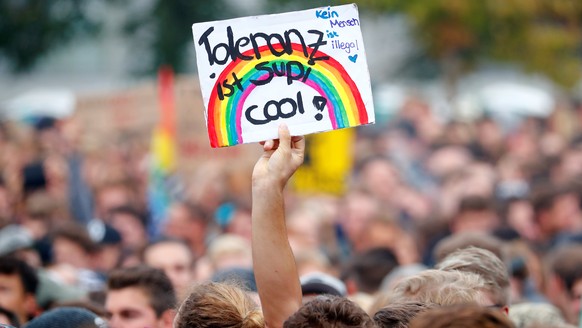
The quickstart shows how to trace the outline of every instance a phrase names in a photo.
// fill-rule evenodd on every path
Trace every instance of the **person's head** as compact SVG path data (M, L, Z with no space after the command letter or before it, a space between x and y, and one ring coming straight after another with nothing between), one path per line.
M380 287L385 276L398 266L398 262L393 252L386 248L375 248L356 255L346 269L342 278L350 290L350 294L356 291L372 294L376 292Z
M550 184L541 184L536 187L532 193L532 203L534 210L534 220L540 234L540 237L546 241L550 240L559 233L566 231L569 227L570 222L572 218L577 219L580 213L578 197L574 191L568 188L560 187Z
M549 303L521 303L512 305L509 317L517 327L526 327L530 328L537 327L545 327L562 328L566 323L560 312L561 311Z
M230 327L253 328L260 328L264 327L264 321L261 310L245 291L235 286L223 283L208 282L194 287L189 295L180 306L174 322L174 328L211 327Z
M452 253L460 249L464 249L471 246L487 250L495 254L498 258L503 260L505 255L503 247L504 245L503 241L496 237L482 232L463 232L455 235L451 235L443 239L436 245L433 253L435 261L439 262Z
M554 251L548 255L548 280L546 286L546 294L551 302L559 308L567 321L576 325L579 319L578 315L581 310L581 306L580 301L582 297L582 245L571 245L565 246Z
M144 249L143 256L143 261L146 265L163 270L171 281L175 291L179 294L179 299L183 299L193 279L193 271L194 261L192 253L189 247L183 242L179 240L165 239L149 245Z
M246 239L240 236L232 234L224 234L214 239L208 248L207 255L214 270L218 271L233 267L246 268L252 267L252 255L250 242Z
M459 207L450 224L452 233L458 233L470 231L475 231L488 232L493 230L499 226L500 221L495 209L491 200L485 197L479 196L466 196L460 200Z
M409 326L411 328L454 328L458 327L485 328L513 328L515 327L508 317L493 309L483 307L476 305L466 304L432 309L425 311L412 320Z
M174 308L176 301L175 293L171 282L162 270L144 266L139 266L131 268L121 269L112 272L108 278L105 306L109 322L110 328L140 328L144 327L157 328L171 328L174 317Z
M373 317L374 321L379 328L408 328L409 322L420 313L437 306L431 304L419 302L404 302L402 303L392 303L378 310Z
M54 327L65 328L107 328L106 321L92 312L86 309L77 307L59 307L45 312L31 321L26 326L26 328L50 328Z
M131 205L135 203L135 195L130 183L123 181L108 181L96 187L94 191L95 205L95 216L100 219L104 220L109 217L110 210L123 206Z
M502 261L494 254L487 250L471 246L471 247L460 249L450 254L444 259L436 265L436 269L447 271L458 271L474 273L480 276L484 281L486 285L485 290L495 305L506 310L510 303L510 284L508 270Z
M135 250L147 245L148 239L146 228L147 228L147 220L146 216L135 208L130 206L120 206L122 207L117 207L109 211L109 216L107 220L121 235L124 247Z
M375 327L374 322L366 312L353 302L343 297L333 296L320 296L303 305L300 309L290 316L283 324L283 328L321 328L344 327Z
M174 202L167 211L167 217L165 222L164 233L167 237L178 238L186 241L194 253L195 257L201 256L204 251L205 245L205 237L207 228L209 221L208 216L202 209L202 208L194 204L186 202Z
M97 250L97 246L91 238L86 229L82 226L71 222L56 228L52 235L52 242L53 262L56 264L66 264L71 265L76 268L91 268L91 259Z
M484 305L491 305L486 294L486 285L483 279L476 274L458 271L427 270L416 275L402 279L392 290L388 292L387 302L414 302L431 303L443 306L449 305L469 303L476 303Z
M0 257L0 306L14 313L22 324L27 322L29 318L36 310L36 300L35 295L38 285L38 278L35 270L24 261L11 257Z

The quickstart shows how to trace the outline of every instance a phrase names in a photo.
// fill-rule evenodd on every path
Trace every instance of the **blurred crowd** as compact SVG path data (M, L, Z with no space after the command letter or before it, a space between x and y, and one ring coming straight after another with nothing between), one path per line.
M561 104L547 117L523 117L511 128L491 115L469 122L440 120L423 100L411 97L389 122L359 128L353 154L354 163L345 195L301 194L288 187L285 194L287 233L305 294L329 293L350 298L371 316L387 304L386 296L401 280L433 268L456 249L472 246L489 250L500 259L508 276L507 301L491 305L508 306L510 317L519 328L534 314L552 318L554 326L580 323L582 289L582 128L582 103ZM146 286L153 318L170 326L175 318L165 317L166 311L193 297L192 286L237 279L257 303L251 244L251 170L234 171L227 166L214 165L212 158L204 159L193 177L173 177L180 182L163 222L154 226L148 213L148 147L139 142L112 145L94 152L80 146L84 127L73 120L39 117L27 122L0 121L0 323L20 326L44 312L69 311L75 315L101 315L111 327L130 327L138 315L127 306L139 307L140 296L123 294L127 286ZM176 295L166 295L147 288L172 289ZM159 277L147 268L162 269L164 277ZM135 327L153 326L145 322L136 322Z

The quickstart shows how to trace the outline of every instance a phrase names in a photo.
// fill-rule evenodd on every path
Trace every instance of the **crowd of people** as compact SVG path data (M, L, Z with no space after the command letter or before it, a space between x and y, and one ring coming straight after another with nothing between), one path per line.
M472 122L439 119L425 102L412 97L389 122L359 128L353 149L354 163L344 195L301 194L286 186L305 159L305 138L291 135L285 124L279 127L279 139L262 142L263 153L251 170L242 170L234 175L223 166L201 165L194 177L173 177L179 181L162 223L152 221L148 212L148 149L139 143L127 142L96 151L81 147L82 128L74 120L39 117L25 123L0 120L0 324L17 327L181 327L575 327L580 324L582 288L582 105L558 106L548 118L524 117L510 126L488 115Z

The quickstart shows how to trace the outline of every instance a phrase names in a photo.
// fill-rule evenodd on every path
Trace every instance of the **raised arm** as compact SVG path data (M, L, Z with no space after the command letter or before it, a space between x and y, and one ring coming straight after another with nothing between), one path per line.
M263 144L264 152L254 167L252 185L252 242L254 271L266 325L270 328L282 327L284 321L301 306L302 299L301 288L294 258L287 237L283 191L288 180L302 163L304 158L305 142L304 137L291 137L287 126L281 125L279 129L279 140L269 140Z

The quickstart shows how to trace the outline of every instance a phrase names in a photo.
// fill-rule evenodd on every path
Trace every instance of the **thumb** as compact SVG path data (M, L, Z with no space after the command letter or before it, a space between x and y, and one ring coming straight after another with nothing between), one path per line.
M281 123L283 124L280 124L278 129L279 139L279 148L282 148L282 150L289 151L291 147L291 139L290 132L287 125L285 123Z

